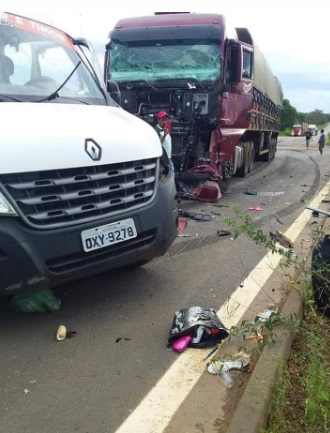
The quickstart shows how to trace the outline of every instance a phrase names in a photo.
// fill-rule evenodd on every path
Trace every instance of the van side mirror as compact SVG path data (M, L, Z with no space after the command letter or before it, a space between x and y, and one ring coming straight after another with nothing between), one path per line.
M111 80L107 80L107 91L113 100L119 105L121 105L121 93L118 85L115 81Z

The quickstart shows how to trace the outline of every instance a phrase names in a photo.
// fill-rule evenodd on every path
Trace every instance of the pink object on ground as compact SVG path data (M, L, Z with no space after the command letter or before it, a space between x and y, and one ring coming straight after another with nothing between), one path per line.
M179 231L183 231L185 228L187 224L187 220L185 219L179 218L178 223L178 229Z
M253 206L248 208L250 209L248 210L260 211L264 211L262 210L264 209L259 206Z
M181 352L183 352L188 346L192 340L192 336L188 335L181 337L173 343L173 350L180 353Z

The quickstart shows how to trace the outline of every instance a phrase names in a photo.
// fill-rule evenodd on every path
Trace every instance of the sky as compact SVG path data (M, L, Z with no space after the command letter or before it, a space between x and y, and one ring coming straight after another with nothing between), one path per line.
M150 15L157 11L216 13L224 15L233 26L248 28L255 42L265 57L274 74L279 78L283 88L284 97L300 112L307 113L317 109L330 114L330 51L328 47L329 35L329 17L326 12L328 0L172 0L168 0L160 7L155 0L145 0L139 3L132 0L121 0L117 2L96 0L1 0L1 11L16 13L46 22L59 28L74 36L83 36L91 41L102 59L102 54L110 31L121 18Z

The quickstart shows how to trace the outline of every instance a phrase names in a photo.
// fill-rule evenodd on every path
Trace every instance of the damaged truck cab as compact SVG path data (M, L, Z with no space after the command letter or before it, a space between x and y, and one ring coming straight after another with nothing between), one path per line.
M0 116L1 120L0 197L0 294L12 294L16 292L49 288L101 272L128 265L139 265L165 253L177 235L177 210L175 202L176 189L173 175L163 154L158 135L150 125L125 111L110 97L105 88L101 68L98 72L92 48L88 41L74 39L61 30L35 20L9 13L0 13ZM114 97L118 97L118 88L111 82Z
M244 28L229 28L223 15L188 13L156 13L150 16L121 19L110 33L105 56L105 81L114 80L118 83L121 93L121 104L124 109L153 125L158 111L163 110L169 113L172 124L171 134L173 150L172 157L181 194L195 191L188 188L204 182L213 181L225 188L233 175L245 176L251 171L255 160L271 160L275 156L280 122L281 107L283 98L281 85L270 69L265 59L253 41L249 31Z

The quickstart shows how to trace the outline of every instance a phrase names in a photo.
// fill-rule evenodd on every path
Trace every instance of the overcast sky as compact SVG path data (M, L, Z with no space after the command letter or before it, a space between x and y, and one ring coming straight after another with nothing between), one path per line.
M83 36L93 42L98 52L102 50L108 39L108 34L119 18L154 14L155 11L185 11L223 14L236 27L247 27L274 72L279 78L283 86L284 96L299 112L308 112L318 109L330 114L330 79L329 18L327 7L328 0L175 0L168 0L160 7L155 0L145 0L141 2L130 0L111 1L97 0L1 0L1 11L14 12L52 24L74 36Z

